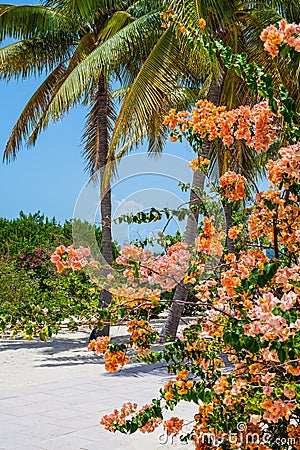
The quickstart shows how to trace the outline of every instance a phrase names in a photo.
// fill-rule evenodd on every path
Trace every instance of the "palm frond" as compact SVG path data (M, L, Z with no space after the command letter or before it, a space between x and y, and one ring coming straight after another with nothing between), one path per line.
M76 50L74 52L70 60L68 68L68 72L71 73L81 62L85 60L85 58L91 54L96 47L96 38L94 34L92 33L87 33L83 35L83 36L77 44Z
M171 7L178 16L178 18L182 23L194 28L198 26L199 19L204 18L207 23L205 33L212 35L216 35L216 30L220 34L230 26L231 28L235 27L237 22L235 16L236 6L236 2L232 0L188 0L181 2L174 0L171 3Z
M169 7L169 3L164 0L135 0L137 1L130 2L126 9L129 14L137 18L142 16L150 12L151 11L157 10L164 11L168 9Z
M88 33L83 36L78 45L64 72L63 76L58 79L52 89L51 94L48 99L47 103L45 103L35 124L28 138L28 145L34 146L39 135L41 131L45 129L48 125L51 118L49 112L51 108L52 103L56 97L57 93L63 85L68 79L71 73L84 58L88 54L92 52L95 46L95 37L92 33ZM89 99L88 93L84 93L86 94L86 99L85 103L89 102L88 97ZM72 106L70 105L66 110L67 110Z
M54 39L36 38L34 38L23 40L6 46L0 49L0 78L4 79L8 81L12 78L25 78L33 75L37 76L41 75L44 71L48 72L54 69L59 62L70 57L74 46L73 40Z
M161 29L150 33L149 26L156 26L159 19L158 13L152 13L130 24L97 48L74 68L56 94L49 109L49 117L54 120L58 119L64 113L71 107L78 103L97 81L105 68L111 68L119 65L124 59L124 53L128 59L135 59L137 53L140 57L149 51L149 47L152 47L152 41L156 35L161 33ZM147 40L147 36L152 34L151 39Z
M43 3L46 5L54 8L62 12L67 15L70 15L86 22L92 22L96 15L101 14L110 13L116 9L124 7L124 1L120 0L48 0Z
M40 115L47 105L52 94L53 89L56 84L63 76L66 69L64 63L60 63L57 67L46 79L36 91L23 110L11 133L10 137L6 145L3 159L9 161L15 159L18 150L19 150L22 143L27 137L33 127L35 127Z
M60 34L62 36L70 32L74 31L75 23L66 16L56 10L39 5L31 5L19 6L2 4L0 7L0 41L8 37L16 39L25 39L40 36L56 37Z
M103 42L107 40L118 33L119 31L129 24L135 20L128 12L124 11L117 11L109 18L105 26L103 27L98 35L98 42Z
M138 136L138 130L145 130L150 119L156 114L164 109L167 98L178 91L178 79L186 74L186 66L175 35L171 30L167 30L162 36L152 50L141 69L130 89L124 101L117 121L115 127L110 149L111 156L124 141L130 137L132 133Z
M153 116L151 121L148 126L147 134L148 140L148 153L154 155L162 153L165 144L169 135L169 132L166 126L163 125L163 121L166 114L157 114Z

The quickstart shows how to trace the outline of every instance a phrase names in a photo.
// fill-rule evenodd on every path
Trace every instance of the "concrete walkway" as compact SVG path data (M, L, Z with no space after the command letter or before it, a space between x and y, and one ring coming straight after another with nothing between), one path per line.
M193 449L192 445L185 445L177 439L167 439L161 427L151 434L143 434L139 432L129 436L118 433L109 433L99 424L100 418L129 401L136 402L141 407L157 396L159 389L169 378L163 368L158 366L128 366L116 374L105 373L101 359L86 351L86 338L89 332L85 332L77 341L73 334L55 338L46 344L19 340L0 340L0 367L4 368L4 373L1 373L0 396L0 449L11 450L15 449L30 450L42 449L47 450L136 450ZM190 419L196 411L195 406L184 404L180 408L180 413ZM58 355L53 348L65 349L65 355ZM72 351L66 344L72 339ZM179 415L177 411L167 415L167 417ZM52 359L49 353L49 345L52 350ZM27 354L27 361L22 361ZM59 346L59 340L64 342Z

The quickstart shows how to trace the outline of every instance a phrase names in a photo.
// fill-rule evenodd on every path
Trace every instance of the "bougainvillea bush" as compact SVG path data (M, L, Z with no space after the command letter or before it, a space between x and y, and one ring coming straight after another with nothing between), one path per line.
M99 292L84 271L57 273L49 257L59 242L69 245L72 241L72 222L66 221L64 225L60 225L55 219L49 219L39 212L27 215L21 212L19 217L11 220L0 218L0 332L4 332L15 336L21 334L24 338L31 339L37 336L45 340L62 327L76 329L79 324L86 323L91 324L98 308ZM96 237L100 242L101 236L100 230L89 224L81 224L89 230L96 231Z
M161 389L158 397L139 409L136 404L127 403L120 409L102 418L101 422L108 431L115 432L132 433L136 431L151 432L162 423L167 435L181 435L181 439L193 441L197 450L215 447L225 449L300 449L300 189L300 142L298 142L297 111L289 110L286 91L282 86L278 99L268 88L264 100L253 107L246 106L230 111L201 99L192 112L171 111L165 122L172 131L172 141L184 135L192 142L199 144L206 137L220 140L229 147L241 139L258 151L265 151L282 138L286 143L279 149L278 156L267 163L267 176L271 184L269 189L257 195L247 223L240 223L229 230L230 238L244 241L234 253L225 253L223 232L215 227L210 217L204 217L201 230L192 249L182 242L171 245L164 256L155 257L150 251L130 245L122 250L118 263L123 266L122 279L112 271L107 280L100 280L102 288L110 289L114 300L106 312L114 320L121 309L127 309L129 340L128 345L111 344L107 336L91 342L89 348L104 355L106 370L117 371L134 358L149 363L164 361L173 378ZM158 336L147 321L133 317L137 308L151 308L159 302L162 291L172 289L179 281L205 310L202 318L185 326L177 340L166 344L163 350L152 351L151 347ZM231 170L221 177L219 191L229 202L242 202L245 196L245 177ZM287 24L281 23L279 28L268 28L262 35L266 50L277 56L273 45L291 45L298 51L297 41L288 39ZM186 435L184 420L176 416L176 405L183 401L197 403L199 411L192 419L192 428ZM89 260L74 249L66 249L62 256L57 251L53 258L57 264L75 266L89 265ZM191 163L192 168L207 173L207 161L200 157ZM220 258L213 272L204 270L217 254ZM262 80L270 87L270 77L261 77L259 89L264 93ZM165 410L174 410L174 417L164 421ZM266 249L273 249L274 259L269 259L266 255ZM247 83L247 73L240 73ZM294 33L299 33L299 29L293 26Z

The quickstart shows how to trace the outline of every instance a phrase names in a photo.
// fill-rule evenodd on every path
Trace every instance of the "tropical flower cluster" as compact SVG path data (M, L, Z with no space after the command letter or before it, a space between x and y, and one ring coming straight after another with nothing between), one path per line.
M135 418L135 426L131 428L135 432L138 428L141 433L150 433L154 431L162 422L162 417L153 417L153 412L157 412L157 408L154 404L150 404L144 405L139 411L137 404L133 404L129 402L124 404L119 411L116 408L113 414L107 415L102 418L101 423L108 431L113 431L119 430L121 431L126 428L126 423L128 423L128 418Z
M99 337L95 340L91 340L88 346L88 350L93 351L98 355L102 354L106 352L109 344L110 338L108 337Z
M199 155L197 159L193 159L188 165L192 170L194 172L198 171L198 170L202 172L207 173L207 167L209 166L210 162L211 161L207 158L203 158L203 157Z
M238 225L240 226L234 226L229 229L228 233L228 237L233 240L237 238L239 236L243 229L244 228L242 224Z
M268 178L274 186L279 186L282 184L285 189L288 189L290 185L299 182L300 178L300 143L286 147L279 150L280 157L277 161L270 160L267 165L268 174Z
M70 268L75 271L80 270L84 267L88 265L98 265L98 262L90 258L90 251L88 248L80 247L76 250L73 245L66 247L64 245L60 245L51 256L51 260L56 266L58 272L62 272L65 270Z
M179 419L178 417L172 417L172 418L168 420L163 423L163 426L166 431L167 435L177 435L182 429L184 423L183 419Z
M122 350L117 350L115 351L107 351L104 353L105 365L105 369L110 372L115 372L117 371L129 362L131 358L125 355L127 354Z
M169 247L166 254L161 256L155 257L150 250L146 250L132 245L127 245L122 249L121 254L116 261L119 264L126 266L126 269L122 272L127 279L131 283L137 277L141 282L150 283L152 286L157 284L164 289L172 289L183 277L188 268L189 254L186 243L179 242Z
M275 246L276 256L278 256L278 251L282 246L293 252L299 248L300 237L299 220L300 222L298 201L297 196L288 190L270 190L256 195L256 207L252 213L249 220L248 226L251 239L260 238L262 231L268 241Z
M258 152L263 152L267 150L269 146L277 140L277 133L276 116L271 110L267 101L263 101L252 107L248 106L242 106L239 108L228 111L225 106L216 106L212 103L206 100L199 100L191 112L187 111L178 111L171 109L164 122L172 132L171 140L176 141L181 134L186 134L189 132L202 138L206 137L211 141L215 139L221 139L224 145L231 146L235 140L244 140L248 147L254 148Z
M282 44L286 44L294 48L295 51L300 52L300 24L291 23L290 25L286 20L281 20L276 28L276 25L271 25L265 28L261 33L260 37L264 44L264 49L274 57L278 55L279 51L278 45Z
M225 197L227 197L230 201L234 201L243 199L246 197L245 188L246 178L238 174L233 171L228 171L220 177L220 185L224 192Z
M88 350L93 351L98 355L103 354L105 362L105 369L110 372L115 372L128 363L132 358L128 357L124 351L122 346L109 345L110 339L109 337L99 337L95 340L93 340L89 343Z
M120 425L125 424L126 418L137 411L137 404L135 403L128 402L123 405L120 411L116 410L115 410L113 414L107 415L102 418L101 423L108 431L116 431L116 426L113 424L115 423Z
M127 323L127 328L130 335L130 342L134 348L139 349L140 353L148 352L151 344L155 342L158 337L158 333L154 331L148 322L143 319L133 319Z
M195 240L195 248L199 253L203 255L218 256L222 256L223 249L222 240L226 237L222 231L217 231L209 218L204 217L203 230Z
M277 158L267 164L268 177L272 184L269 190L257 194L247 223L236 223L227 234L235 239L243 230L245 242L243 248L226 255L222 247L223 234L213 224L212 217L203 216L203 225L192 250L182 243L172 245L164 255L156 257L147 250L132 246L125 247L117 261L127 282L118 287L114 285L118 280L112 276L108 279L112 284L110 289L114 296L122 295L123 303L114 302L108 313L117 315L126 300L133 309L128 324L129 338L128 345L134 348L139 359L147 363L164 362L171 377L150 405L138 409L137 405L129 403L103 418L101 422L107 430L114 432L132 433L136 431L151 432L159 426L163 426L169 436L180 434L182 438L192 440L196 450L204 450L214 447L224 450L300 450L300 220L299 143L281 148ZM171 111L165 122L173 132L173 141L181 134L196 135L201 138L220 139L229 147L236 139L241 139L258 151L264 151L277 140L276 116L269 108L267 102L262 102L252 108L247 106L230 111L201 100L191 113ZM170 289L178 283L179 278L183 280L182 286L189 290L193 303L198 305L201 316L185 326L176 341L167 343L164 348L152 352L155 334L147 320L138 320L135 316L137 309L151 307L153 297L159 302L162 288ZM107 370L116 370L128 362L127 347L110 344L104 339L91 343L91 348L104 354ZM245 196L245 178L231 170L220 179L220 188L224 202L242 200ZM164 422L164 411L173 410L181 401L194 402L198 410L189 422L191 429L184 435L184 419L174 416ZM220 256L212 271L203 272L204 264L213 256ZM269 39L275 46L278 39L270 34ZM190 165L198 170L198 162ZM297 129L294 142L299 134Z

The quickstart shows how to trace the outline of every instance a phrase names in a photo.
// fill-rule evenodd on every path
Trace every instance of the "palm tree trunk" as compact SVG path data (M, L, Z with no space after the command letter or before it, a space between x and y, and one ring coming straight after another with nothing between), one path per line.
M180 319L184 309L184 303L187 299L188 295L188 285L180 284L176 287L169 313L160 334L160 341L165 342L168 337L175 338ZM185 234L185 242L190 246L194 244L195 239L197 236L198 227L199 209L201 202L201 196L199 195L199 191L204 188L205 178L205 174L198 172L194 172L190 196L190 205L194 205L198 207L193 212L193 217L188 216ZM207 142L203 147L202 157L208 157L209 143ZM196 186L196 193L192 188Z
M169 313L160 334L160 341L165 342L168 336L175 340L175 338L180 319L184 309L184 303L187 299L188 295L188 285L178 284L176 287ZM188 216L185 232L185 241L189 246L194 244L198 231L199 208L201 203L201 194L198 193L204 188L205 176L202 172L194 172L190 196L190 205L194 205L198 207L193 212L193 216ZM209 148L210 146L207 140L203 146L203 150L201 154L204 158L207 158L209 154ZM196 191L192 188L195 187Z
M226 235L226 244L228 251L228 253L234 253L235 251L234 245L234 241L228 237L228 232L232 226L232 211L231 204L226 200L225 199L224 210L225 219Z
M97 122L98 142L98 162L100 169L100 185L102 185L102 179L107 161L108 157L109 143L108 131L109 127L108 118L108 96L104 73L100 78L98 85L97 100L99 105ZM101 194L101 206L102 236L101 243L102 265L102 276L105 277L109 274L113 260L112 243L111 218L111 193L110 184L108 184L102 197ZM105 308L111 303L111 295L109 291L103 290L101 293L99 301L99 308ZM94 339L99 336L109 336L110 326L107 323L102 330L94 329L89 339Z
M174 340L176 336L179 323L181 317L184 309L184 305L188 297L188 285L179 284L176 288L168 315L160 334L160 342L165 342L169 338ZM195 205L199 206L201 199L197 193L204 188L205 179L205 175L199 172L195 172L193 179L190 197L190 205ZM185 233L185 242L189 245L193 245L198 233L198 226L199 208L196 209L193 218L188 217ZM219 105L222 86L222 78L219 83L215 80L213 80L208 96L208 100L216 105ZM210 142L205 138L201 155L205 158L209 157L210 153ZM196 187L196 194L193 190L193 187Z

